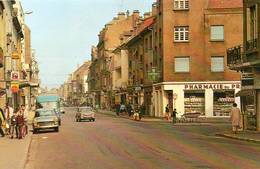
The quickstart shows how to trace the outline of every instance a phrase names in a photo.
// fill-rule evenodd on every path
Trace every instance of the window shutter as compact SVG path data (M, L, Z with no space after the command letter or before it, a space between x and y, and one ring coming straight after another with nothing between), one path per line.
M190 64L189 66L190 58L188 57L183 57L179 58L175 58L175 72L187 72L191 71L189 70Z
M224 40L224 26L211 26L211 40Z
M224 57L212 57L211 60L211 71L214 72L223 72L224 70Z

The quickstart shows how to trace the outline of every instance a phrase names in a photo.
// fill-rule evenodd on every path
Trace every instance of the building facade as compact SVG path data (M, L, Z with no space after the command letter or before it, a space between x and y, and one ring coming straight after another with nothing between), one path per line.
M127 13L119 12L117 16L113 20L106 24L102 31L100 31L99 36L99 41L96 47L96 61L92 64L96 66L90 66L94 69L98 69L95 76L90 77L90 79L96 78L95 80L99 86L96 85L95 94L95 103L101 108L108 109L112 108L115 101L115 97L113 97L113 71L112 69L113 51L120 45L121 41L120 36L125 32L132 30L136 26L136 22L140 19L139 11L135 11L130 15L128 11Z
M240 77L238 73L230 71L227 66L226 59L226 48L242 41L241 31L243 32L242 24L243 15L242 4L241 0L226 1L208 0L195 1L187 0L157 0L157 7L158 11L154 28L154 43L153 47L154 55L154 65L161 74L159 79L159 83L154 83L153 88L154 115L160 117L164 116L164 109L168 103L171 111L176 108L179 116L185 113L199 113L203 116L208 117L228 117L233 102L237 102L240 106L240 99L234 95L240 90Z
M244 13L243 18L244 18L243 23L244 30L243 31L243 45L238 45L227 50L227 56L228 54L227 62L231 70L237 71L241 71L241 78L242 90L237 95L241 97L241 107L242 111L246 118L244 118L244 129L252 129L260 131L260 52L260 42L259 44L260 34L259 35L260 28L259 24L260 18L260 2L257 0L243 0L243 9Z

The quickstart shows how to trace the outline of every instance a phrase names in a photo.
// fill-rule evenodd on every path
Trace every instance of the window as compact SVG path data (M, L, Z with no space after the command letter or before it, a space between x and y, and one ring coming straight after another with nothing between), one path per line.
M211 26L211 40L216 41L223 41L224 39L224 26Z
M214 72L223 72L224 70L224 57L222 56L212 56L211 59L211 71Z
M189 72L190 70L190 57L176 57L175 60L175 72Z
M182 27L175 27L174 30L174 41L177 42L188 42L189 40L189 27L187 26L183 27L185 26L180 26Z
M189 9L189 0L174 0L174 9L178 10Z

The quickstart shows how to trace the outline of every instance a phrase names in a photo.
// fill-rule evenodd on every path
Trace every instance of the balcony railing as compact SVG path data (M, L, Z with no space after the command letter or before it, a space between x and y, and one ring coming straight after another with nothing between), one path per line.
M242 45L238 45L240 46L236 46L232 48L227 49L227 64L230 65L241 64L243 61L242 52L243 54L243 49Z
M257 48L258 44L257 46L258 40L257 39L253 39L246 42L246 51L244 52L248 53L253 52L257 50Z
M253 52L258 52L258 44L257 46L258 41L257 39L253 39L246 42L245 48L242 47L242 45L236 46L232 48L228 49L227 50L227 62L228 66L232 66L254 61L258 59L258 55Z

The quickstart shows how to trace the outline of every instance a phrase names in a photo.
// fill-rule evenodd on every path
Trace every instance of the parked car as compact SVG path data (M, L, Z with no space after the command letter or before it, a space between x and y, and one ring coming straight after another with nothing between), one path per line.
M52 110L41 109L37 109L35 113L35 118L34 116L32 127L33 125L33 133L36 133L40 130L49 129L54 129L57 133L59 130L59 120L57 115L55 111L56 110L50 109Z
M77 110L76 117L75 115L76 122L79 122L83 120L86 120L93 121L94 123L95 119L95 114L94 110L90 107L79 107Z

